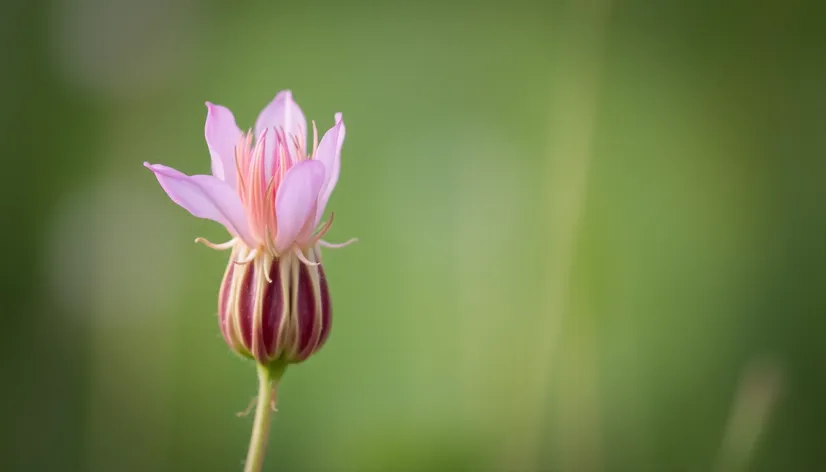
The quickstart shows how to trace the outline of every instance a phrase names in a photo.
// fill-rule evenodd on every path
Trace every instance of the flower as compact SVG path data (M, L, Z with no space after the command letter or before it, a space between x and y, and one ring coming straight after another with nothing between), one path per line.
M201 238L195 240L217 250L233 249L219 292L219 322L226 342L235 352L254 358L261 364L301 362L323 345L330 331L331 313L327 283L321 263L320 247L342 247L354 241L332 245L321 239L331 226L333 215L322 225L325 208L339 177L341 148L346 134L341 113L335 114L335 125L325 133L320 142L314 121L312 153L307 148L305 116L289 91L281 91L260 113L253 129L245 133L237 127L233 113L227 108L207 102L205 137L211 157L212 175L187 175L163 165L144 163L154 174L169 197L196 217L210 219L224 225L233 237L227 243L215 244Z

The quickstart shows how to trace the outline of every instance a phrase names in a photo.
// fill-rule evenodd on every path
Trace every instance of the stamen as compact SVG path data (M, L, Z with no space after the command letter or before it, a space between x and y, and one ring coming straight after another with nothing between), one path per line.
M278 155L278 164L277 181L282 182L287 171L291 164L291 160L288 154L286 137L282 129L278 133L278 139L276 143Z
M265 138L267 133L266 129L257 140L253 149L251 159L249 171L249 180L250 179L248 192L249 200L247 207L248 216L251 227L257 230L264 224L264 192L267 184L266 179L264 157L266 143ZM260 233L255 235L260 238Z
M330 243L320 239L317 243L321 246L334 249L337 249L345 247L358 241L358 238L353 238L343 243Z
M301 161L304 154L304 151L301 146L300 139L298 136L290 134L289 137L292 138L295 149L296 154L294 162L296 163Z
M312 262L307 259L302 252L298 248L294 248L294 250L293 251L299 260L306 265L311 266L317 266L321 263L319 262Z
M242 162L246 160L245 157L246 153L243 151L243 147L246 140L243 134L239 137L239 141L235 148L235 161L237 181L237 187L239 196L244 200L246 183L245 182L245 173L242 169Z
M226 250L234 247L238 240L236 237L224 243L217 244L213 243L206 239L201 237L195 239L195 243L201 243L213 249L218 250Z
M255 249L249 253L247 257L241 260L238 260L234 262L239 265L244 265L249 263L254 260L258 253L258 249Z
M265 226L264 230L265 236L265 243L268 253L274 256L276 252L274 243L275 239L273 236L273 232L269 226Z
M270 179L267 189L264 196L264 214L265 236L269 237L270 233L267 233L267 229L271 227L273 228L277 227L275 208L275 203L277 191L277 184L274 174Z
M269 274L270 270L270 269L266 263L266 259L262 260L257 260L256 263L256 270L259 270L263 272L265 276L265 281L266 279L267 283L272 283L272 281Z
M313 131L313 148L312 157L315 158L316 156L317 149L318 145L318 133L315 121L313 120L312 119Z
M331 212L330 217L325 223L317 232L311 242L311 246L315 244L322 236L328 232L333 222L334 218L334 214L335 213Z

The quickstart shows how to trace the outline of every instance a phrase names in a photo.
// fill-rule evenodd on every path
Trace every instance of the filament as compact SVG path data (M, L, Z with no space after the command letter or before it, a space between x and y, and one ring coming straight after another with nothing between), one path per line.
M200 237L195 239L195 243L201 243L213 249L218 250L226 250L234 247L238 240L236 237L224 243L216 244L211 242L204 238Z

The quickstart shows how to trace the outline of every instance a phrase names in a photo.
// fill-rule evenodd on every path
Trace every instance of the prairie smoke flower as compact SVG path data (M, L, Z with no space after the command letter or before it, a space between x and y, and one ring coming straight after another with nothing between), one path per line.
M266 366L283 366L305 360L322 346L330 333L331 311L327 283L321 263L320 246L340 247L350 243L330 244L321 239L333 222L333 214L321 225L327 202L339 178L341 148L346 134L341 113L335 114L335 125L325 133L320 143L314 121L312 150L307 148L305 116L288 91L281 91L259 115L253 131L241 132L230 109L207 102L205 135L211 158L212 175L187 175L163 165L146 163L170 198L194 216L214 220L226 227L233 237L227 243L215 244L201 238L195 240L215 249L233 251L219 291L218 303L220 328L226 341L233 350Z

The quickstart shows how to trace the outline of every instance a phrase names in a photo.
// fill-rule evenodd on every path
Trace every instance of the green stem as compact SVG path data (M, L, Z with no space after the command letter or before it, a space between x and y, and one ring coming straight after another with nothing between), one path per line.
M257 364L259 383L259 389L252 433L249 448L245 465L245 472L260 472L262 469L268 440L270 425L270 420L272 409L271 404L273 399L275 387L273 383L278 381L279 374L274 375L268 366Z

